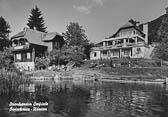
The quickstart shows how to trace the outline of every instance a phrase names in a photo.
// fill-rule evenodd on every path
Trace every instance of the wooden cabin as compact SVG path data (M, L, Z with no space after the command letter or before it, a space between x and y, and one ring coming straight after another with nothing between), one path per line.
M11 37L11 39L10 48L13 53L14 57L14 62L16 66L18 69L29 70L34 70L35 68L35 59L36 57L40 57L44 56L47 51L50 51L54 49L59 49L63 46L64 42L63 36L55 32L51 33L46 33L31 29L27 28L24 28L24 30Z

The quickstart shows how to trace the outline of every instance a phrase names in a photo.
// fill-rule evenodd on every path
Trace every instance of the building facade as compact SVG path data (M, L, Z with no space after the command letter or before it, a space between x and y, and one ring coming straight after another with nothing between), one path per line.
M13 36L11 38L10 48L14 56L14 62L16 66L18 69L29 70L34 70L35 68L35 58L37 57L41 57L45 55L47 51L50 51L54 49L60 49L64 43L64 41L63 36L62 36L55 32L51 33L45 33L27 28L24 28L24 30Z
M119 58L129 57L130 58L149 58L148 54L150 53L150 48L148 44L148 23L142 24L144 25L140 24L143 26L141 30L140 27L133 23L132 24L131 20L126 23L126 24L119 28L117 32L113 35L108 38L107 38L96 44L96 46L92 48L92 50L90 54L90 58L91 60L100 59Z

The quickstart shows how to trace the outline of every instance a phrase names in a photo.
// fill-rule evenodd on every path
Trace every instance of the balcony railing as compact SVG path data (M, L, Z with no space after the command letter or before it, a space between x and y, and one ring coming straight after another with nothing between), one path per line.
M13 47L10 47L11 51L24 50L30 49L29 48L29 44L25 45L21 45Z
M93 50L100 49L111 49L116 48L129 47L139 45L144 45L146 43L142 42L136 42L138 43L133 42L135 43L125 43L113 45L106 46L96 47L92 48Z

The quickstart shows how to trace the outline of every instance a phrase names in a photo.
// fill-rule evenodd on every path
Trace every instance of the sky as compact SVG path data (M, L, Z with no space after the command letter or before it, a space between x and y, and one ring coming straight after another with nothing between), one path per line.
M165 9L168 5L168 0L0 0L0 16L4 17L11 27L10 37L23 30L24 27L27 27L27 21L29 17L31 9L35 7L35 4L40 9L44 18L48 33L49 32L57 32L61 34L66 31L66 26L71 22L78 22L83 28L86 32L85 33L89 41L96 43L114 34L118 29L120 27L126 23L129 19L133 19L142 23L148 22L159 17L160 16L166 13Z

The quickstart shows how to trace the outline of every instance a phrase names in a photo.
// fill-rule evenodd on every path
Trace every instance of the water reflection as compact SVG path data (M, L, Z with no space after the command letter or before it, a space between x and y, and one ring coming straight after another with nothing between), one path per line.
M63 81L61 82L47 81L45 82L38 82L28 83L22 84L12 89L9 89L9 91L0 95L0 116L6 117L15 116L9 112L8 113L9 107L9 102L49 102L48 111L44 112L32 112L34 111L26 112L21 112L16 114L16 116L27 117L32 117L36 116L43 117L52 117L56 116L61 117L117 117L135 117L139 116L158 117L168 117L168 91L166 86L158 85L133 84L111 83L107 83L90 81L86 82L82 81Z

